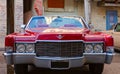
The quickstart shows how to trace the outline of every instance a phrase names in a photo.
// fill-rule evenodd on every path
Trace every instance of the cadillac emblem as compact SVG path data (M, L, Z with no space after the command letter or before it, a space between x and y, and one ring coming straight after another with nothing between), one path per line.
M65 36L59 35L55 37L59 38L57 39L61 39Z

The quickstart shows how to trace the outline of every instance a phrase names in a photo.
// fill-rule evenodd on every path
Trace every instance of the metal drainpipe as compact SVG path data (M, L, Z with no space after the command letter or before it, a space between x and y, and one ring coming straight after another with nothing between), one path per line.
M91 24L91 0L84 0L84 9L85 17L85 21L88 23L86 24Z

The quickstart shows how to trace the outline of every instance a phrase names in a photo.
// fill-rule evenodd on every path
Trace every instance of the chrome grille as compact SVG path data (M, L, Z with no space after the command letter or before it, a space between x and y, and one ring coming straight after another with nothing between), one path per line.
M83 55L83 43L81 42L37 42L35 46L36 48L36 55L38 56L42 56L57 57L79 57Z

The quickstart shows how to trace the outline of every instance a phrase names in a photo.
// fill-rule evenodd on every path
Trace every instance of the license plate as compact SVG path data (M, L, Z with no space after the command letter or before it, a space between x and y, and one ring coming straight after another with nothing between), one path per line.
M51 68L68 68L69 66L69 61L67 60L54 60L56 61L51 61Z

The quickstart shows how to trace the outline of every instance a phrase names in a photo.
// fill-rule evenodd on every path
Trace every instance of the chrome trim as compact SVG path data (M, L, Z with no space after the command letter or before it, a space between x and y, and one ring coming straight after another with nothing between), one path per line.
M36 40L36 42L40 41L41 42L78 42L82 41L84 43L104 43L104 41L91 41L87 42L89 41L79 40Z
M57 36L55 36L59 39L62 39L64 36L60 34Z
M14 53L11 55L15 55L22 56L20 55L26 56L27 55L31 55L35 56L37 54L35 53Z
M70 58L62 57L50 57L46 56L42 57L38 57L37 58L36 53L4 53L4 56L6 60L7 64L13 64L28 63L35 64L34 60L35 62L35 58L37 61L41 61L38 59L42 59L43 61L47 60L51 61L49 60L73 60L77 59L80 60L78 59L83 58L81 61L84 60L83 64L84 63L103 63L110 64L112 62L113 56L114 55L116 54L112 53L83 53L83 56L81 57L68 57Z
M20 42L14 42L17 43L25 43L23 44L28 43L37 43L35 42L30 42L24 41L26 42L22 41L18 41Z
M62 57L34 57L38 59L42 59L47 60L45 59L52 60L59 60L57 61L62 60L71 60L84 58L84 56L80 57L72 57L68 58Z
M104 43L104 41L84 41L84 43Z
M106 53L83 53L83 55L106 55Z
M89 30L90 28L88 24L83 17L79 17L81 18L83 22L82 23L84 22L85 24L83 25L86 25Z
M7 56L15 55L20 56L33 55L35 56L37 54L33 53L5 53L2 55Z
M25 41L27 42L22 41L16 42L14 43L30 43L43 42L78 42L82 41L84 43L104 43L104 41L90 41L78 40L37 40L33 42L29 42Z
M3 53L4 56L11 56L13 54L11 53Z
M81 42L82 41L83 43L83 40L36 40L36 42Z
M116 54L107 53L105 63L110 64L112 62L113 56Z
M70 58L68 59L60 58L62 59L55 59L53 58L49 59L45 58L47 59L39 57L35 57L35 61L34 62L35 66L40 67L53 69L62 70L68 69L76 67L80 67L84 65L85 60L84 57L82 57L71 59ZM53 68L51 65L52 60L53 61L68 61L69 64L68 67L62 68Z

